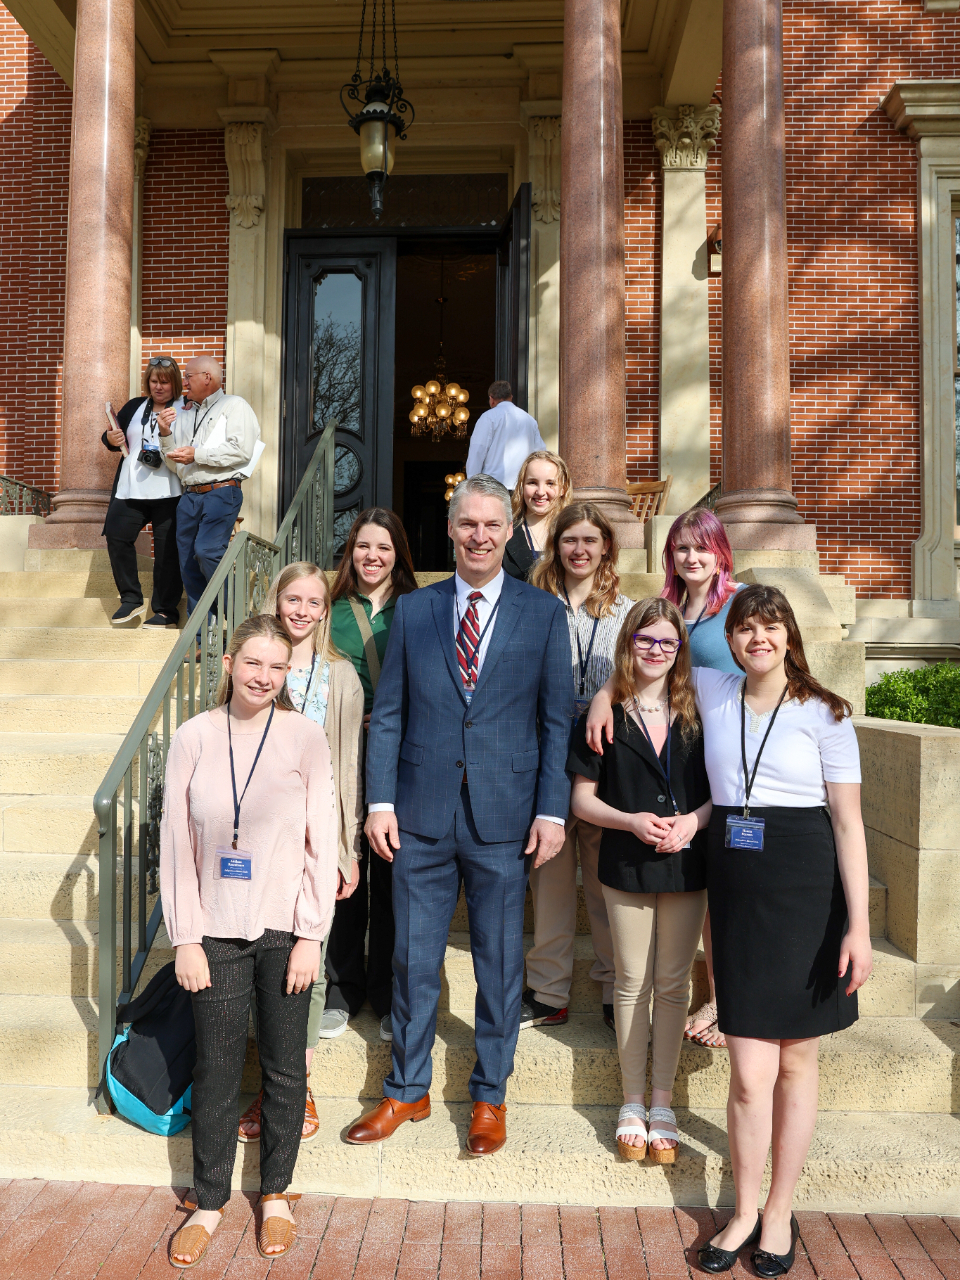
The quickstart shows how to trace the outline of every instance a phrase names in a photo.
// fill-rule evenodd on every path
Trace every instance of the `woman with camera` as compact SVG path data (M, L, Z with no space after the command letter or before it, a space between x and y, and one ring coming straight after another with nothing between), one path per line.
M160 434L168 435L177 412L183 407L181 373L173 357L161 356L150 358L143 372L143 396L129 400L116 415L118 427L108 427L101 440L110 451L122 453L103 530L121 605L110 620L113 626L131 623L146 613L137 565L136 539L145 526L151 523L154 537L153 616L143 625L170 629L179 625L179 605L183 590L176 538L176 511L182 489L177 474L164 462L159 443Z

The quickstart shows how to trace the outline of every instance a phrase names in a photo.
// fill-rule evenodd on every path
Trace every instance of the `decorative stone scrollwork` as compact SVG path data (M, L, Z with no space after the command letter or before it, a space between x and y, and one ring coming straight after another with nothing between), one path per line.
M144 117L137 117L135 121L134 152L135 178L139 179L143 178L148 157L151 134L151 121Z
M675 108L663 107L651 108L655 144L660 152L663 169L706 169L708 152L715 146L720 127L720 105L711 104L701 109L691 105L682 105Z
M531 121L530 158L531 195L533 215L536 220L545 223L559 222L561 195L561 164L560 145L561 117L533 117Z
M258 225L263 211L266 182L263 125L259 122L228 123L225 130L225 156L229 174L230 192L225 199L226 206L231 210L236 226L248 229Z

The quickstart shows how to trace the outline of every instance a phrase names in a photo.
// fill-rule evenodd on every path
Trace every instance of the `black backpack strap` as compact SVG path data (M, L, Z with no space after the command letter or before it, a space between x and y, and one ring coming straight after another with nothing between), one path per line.
M118 1035L124 1023L133 1022L150 1013L163 1002L167 1001L178 988L175 975L175 962L170 962L155 974L138 997L117 1007L117 1019Z

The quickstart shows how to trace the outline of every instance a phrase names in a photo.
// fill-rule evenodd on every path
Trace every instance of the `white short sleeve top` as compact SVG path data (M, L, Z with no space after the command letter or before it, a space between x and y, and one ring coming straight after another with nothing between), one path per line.
M837 722L826 703L812 698L803 703L788 700L780 708L761 758L750 800L750 807L818 807L827 804L826 782L857 783L861 781L859 750L855 730L849 717ZM696 700L703 726L706 765L714 804L733 807L743 805L745 788L741 751L741 700L744 677L700 666L692 671ZM756 715L746 708L746 761L751 773L772 714Z
M115 496L120 499L158 500L181 496L182 490L179 478L163 461L158 469L145 466L138 460L142 447L160 451L159 430L150 409L149 397L134 412L126 431L128 457L123 459ZM182 411L184 402L182 397L172 402L178 412Z

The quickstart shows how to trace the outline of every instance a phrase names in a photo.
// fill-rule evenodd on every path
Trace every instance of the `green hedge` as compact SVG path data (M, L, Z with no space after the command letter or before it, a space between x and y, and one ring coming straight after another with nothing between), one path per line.
M873 717L918 723L960 728L960 666L946 661L917 670L903 669L885 674L879 682L866 688L866 714Z

